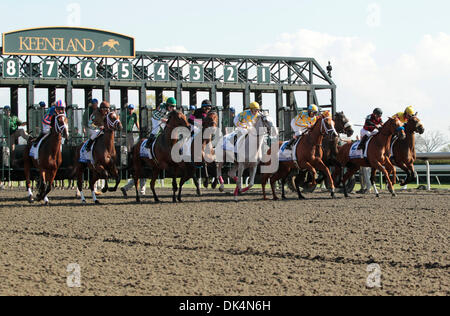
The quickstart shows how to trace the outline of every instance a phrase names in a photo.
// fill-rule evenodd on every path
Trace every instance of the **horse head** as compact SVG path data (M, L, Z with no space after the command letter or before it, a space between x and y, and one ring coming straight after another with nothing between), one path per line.
M204 129L214 127L218 127L218 114L215 112L209 112L206 117L203 121L204 122L203 127Z
M68 122L68 120L65 114L58 114L60 115L56 115L52 118L52 122L51 125L53 130L56 134L60 134L66 139L68 139L69 135Z
M265 133L266 133L271 136L275 136L278 135L278 129L272 119L267 115L263 113L260 113L254 127L256 130L256 132L258 135L261 128L265 129ZM274 131L276 135L272 135L272 131Z
M320 124L320 131L322 135L327 135L331 137L339 136L335 128L335 122L333 121L331 113L328 111L324 111L326 112L323 112L316 124Z
M354 131L352 125L349 120L345 115L344 112L337 112L335 118L335 123L336 131L341 134L346 133L347 137L351 137L354 133Z
M168 116L168 120L166 124L168 128L173 129L180 127L182 127L189 128L190 126L185 115L184 114L180 112L175 110L175 111L170 112Z
M407 133L410 134L414 133L418 133L422 135L425 131L425 130L419 118L415 115L410 118L405 127Z
M119 117L117 113L113 111L114 112L109 112L105 117L105 125L108 130L117 131L123 130L122 129L123 127Z

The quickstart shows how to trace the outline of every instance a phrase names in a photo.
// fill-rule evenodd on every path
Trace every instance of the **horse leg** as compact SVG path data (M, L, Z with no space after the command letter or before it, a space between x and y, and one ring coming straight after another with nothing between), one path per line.
M26 186L28 194L28 199L29 203L33 203L34 202L32 189L31 186L30 176L31 170L30 170L31 168L30 163L31 163L29 159L25 159L24 164L24 171L26 179ZM26 153L25 156L28 156Z
M319 159L314 161L314 166L324 174L326 178L327 182L330 187L331 197L334 198L335 198L335 189L334 182L329 169L328 168L323 162L321 159Z
M36 201L39 202L45 197L44 193L46 189L46 182L45 178L46 176L45 171L41 169L40 172L40 177L39 192L37 196L37 197Z
M92 195L93 200L95 204L99 205L100 203L97 198L95 192L94 186L97 181L98 181L99 177L99 175L94 171L90 181L90 188Z
M199 180L197 176L197 173L195 172L193 177L192 178L196 188L196 192L197 196L201 196L201 192ZM183 184L190 178L188 177L184 180ZM180 190L181 192L181 188L180 186Z
M386 178L386 179L388 186L389 190L393 197L396 197L397 195L395 192L392 182L391 182L388 174L386 170L381 163L377 161L377 163L376 165L378 170L380 170ZM389 162L390 164L390 161Z
M385 165L386 167L387 173L388 171L388 176L393 175L393 177L391 181L394 186L396 184L397 176L396 170L389 158L386 157Z
M267 201L265 200L267 200L266 192L265 188L267 183L268 178L270 178L270 174L263 174L262 179L262 184L263 200Z
M281 165L280 168L275 174L270 177L270 183L274 201L278 201L279 199L276 193L276 188L275 183L279 180L283 178L286 178L289 172L285 170Z
M286 178L282 178L281 181L282 196L282 200L287 200L286 193L285 195L285 190Z
M344 195L347 199L349 197L347 189L347 182L360 168L361 167L354 165L356 166L351 167L344 175L344 168L339 167L341 171L341 176L342 180L341 181L344 188Z
M257 165L256 164L251 168L250 175L250 182L248 187L244 189L243 189L241 193L245 193L249 191L254 185L255 178L257 169Z
M151 184L150 184L155 203L159 203L160 201L156 193L155 188L156 183L160 170L154 167L152 175Z
M57 170L54 170L50 171L46 174L49 174L47 190L46 190L44 199L45 205L49 205L50 202L48 198L48 195L51 191L54 180L56 176Z
M83 178L84 172L86 168L86 165L84 164L80 164L75 168L77 168L76 172L77 180L77 189L80 195L81 200L82 204L86 204L86 200L84 195L83 188L84 183Z
M380 197L378 189L376 183L375 178L377 169L373 168L372 167L371 173L371 177L370 179L372 186L374 189L376 196L376 197Z
M237 203L238 201L238 197L241 192L242 184L242 177L244 170L244 163L237 163L237 169L238 173L236 178L235 176L236 182L236 188L234 192L234 199Z
M314 167L308 162L304 161L299 165L300 169L305 169L311 173L312 179L312 184L310 184L314 187L316 184L315 178L316 178L317 173ZM299 184L296 178L296 186L297 192L299 196L299 199L304 200L306 199L302 194L300 190Z
M405 163L401 162L403 163L398 163L398 165L406 174L406 178L400 182L400 184L402 187L407 185L409 182L411 178L410 171L410 166L407 166Z
M177 203L176 195L178 190L177 179L176 175L175 174L172 178L172 182L173 198L173 203Z
M108 189L109 192L116 192L120 183L121 179L120 175L121 176L116 166L114 164L113 167L111 169L111 175L116 181L115 187ZM107 179L106 182L107 184Z
M224 182L222 175L222 170L223 164L221 163L217 163L217 167L216 165L217 171L217 177L220 184L219 190L220 192L224 192L225 189Z
M133 178L136 192L136 202L139 203L140 203L140 188L139 183L140 179L138 175L137 177L137 173L135 170L135 174Z
M180 181L178 196L178 202L182 202L182 190L183 186L188 179L190 178L186 171L181 178ZM198 179L195 180L196 176L196 172L193 178L195 183L196 180L197 193L199 196L200 191L200 187Z

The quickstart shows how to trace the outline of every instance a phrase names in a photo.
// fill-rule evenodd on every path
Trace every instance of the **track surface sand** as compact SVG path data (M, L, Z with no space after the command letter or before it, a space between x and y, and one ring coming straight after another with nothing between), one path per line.
M353 195L350 199L339 198L331 201L326 193L308 194L309 200L300 202L290 195L291 200L278 202L260 200L259 190L241 198L241 203L234 203L231 196L205 191L203 197L196 197L191 189L185 191L185 203L172 205L169 191L158 189L164 203L155 205L150 197L140 205L134 204L134 197L125 201L118 193L100 197L103 205L82 207L69 191L55 191L51 193L52 206L30 205L25 201L25 191L0 191L0 295L296 295L450 295L450 218L449 214L450 196L448 191L429 193L418 191L402 193L395 200L385 193L381 197ZM368 289L365 284L369 274L366 270L371 263L380 264L382 288ZM81 288L69 288L66 283L69 273L65 270L71 262L81 266Z

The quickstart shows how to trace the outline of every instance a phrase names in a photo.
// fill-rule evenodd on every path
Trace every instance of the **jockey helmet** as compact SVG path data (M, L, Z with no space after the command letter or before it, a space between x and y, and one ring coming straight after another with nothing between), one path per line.
M136 107L132 104L129 104L128 107L128 109L130 109L134 110L135 108Z
M250 105L250 109L253 110L260 110L260 106L258 102L252 102Z
M202 108L208 107L212 107L212 102L208 100L204 100L202 103Z
M319 109L317 105L313 104L308 107L308 112L314 113L318 113L319 111Z
M230 109L231 113L236 113L236 112L235 108L231 107Z
M8 105L5 105L3 109L5 111L10 111L11 109L12 108Z
M380 108L376 108L373 113L374 114L380 116L384 115L383 114L383 112Z
M46 103L42 101L40 103L39 101L39 106L43 108L46 107Z
M411 106L410 106L406 108L405 111L406 114L412 116L415 114L415 111L413 107Z
M60 109L65 109L66 107L65 103L61 100L58 100L55 104L55 108Z
M103 101L100 106L100 109L109 109L110 107L110 103L106 101Z
M176 106L177 104L177 102L175 98L171 97L167 99L166 104L169 106Z
M195 111L197 109L195 105L191 105L190 107L190 111Z
M92 99L91 102L91 104L97 104L98 106L99 101L96 99Z

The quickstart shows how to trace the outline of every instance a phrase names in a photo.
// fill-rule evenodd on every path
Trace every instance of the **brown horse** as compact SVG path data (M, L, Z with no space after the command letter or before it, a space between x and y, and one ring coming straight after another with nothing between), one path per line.
M277 172L269 177L274 200L278 200L275 190L275 182L281 179L283 187L291 171L296 168L303 170L307 170L311 173L313 181L312 185L315 186L316 173L316 169L322 171L326 176L332 196L334 199L335 193L334 181L329 170L322 160L323 153L322 144L325 135L332 137L337 135L335 128L335 124L330 114L328 112L321 115L320 117L311 129L301 137L296 148L296 161L292 161L281 163ZM296 180L296 187L299 199L305 199L300 190L298 182ZM265 190L263 190L264 199L267 199L265 195ZM263 180L264 185L266 180Z
M115 147L115 131L119 131L123 128L119 117L116 112L110 112L105 116L103 134L96 139L92 152L94 163L82 163L79 159L81 149L83 145L77 148L77 165L75 171L77 178L77 185L83 205L87 203L83 192L83 177L84 171L88 168L93 172L90 180L89 187L92 193L93 200L95 204L100 204L96 196L94 189L95 182L100 179L105 179L105 186L101 192L105 193L108 191L113 192L117 191L118 186L120 182L120 175L116 166L117 158ZM116 186L112 189L108 189L108 178L112 177L116 179Z
M407 185L410 181L414 181L415 177L415 173L414 164L416 160L415 139L415 133L423 134L425 130L422 124L417 116L412 116L409 120L405 125L406 138L403 140L399 139L395 140L392 146L391 160L392 164L400 168L405 171L407 175L406 179L401 182L401 186ZM393 174L395 179L395 168L392 170L388 170L389 174Z
M67 139L69 135L68 128L68 122L67 117L63 114L53 116L51 123L51 129L50 133L42 142L40 146L38 155L39 159L37 161L29 155L32 144L32 140L29 140L24 153L24 171L26 179L26 185L28 193L28 199L30 203L34 202L30 179L30 173L32 167L39 169L40 178L39 193L36 198L37 202L44 200L46 206L50 203L47 196L50 192L57 172L62 163L61 145L63 137Z
M336 168L335 175L340 175L342 171L342 166L348 166L348 171L342 178L345 197L348 197L346 182L362 167L372 167L371 181L375 189L376 195L378 198L380 196L375 184L375 175L377 170L380 170L384 175L388 184L389 190L394 197L396 196L392 183L384 166L388 166L392 169L394 168L387 155L389 145L394 134L397 134L400 139L406 139L405 130L402 126L402 123L396 118L389 118L389 120L380 128L379 133L373 137L368 146L367 159L362 158L354 159L350 159L350 150L354 144L350 142L339 148L338 159L339 164Z
M188 129L190 126L186 118L181 112L174 111L169 114L165 129L157 138L153 147L153 151L156 157L152 159L144 158L140 158L140 148L145 139L143 139L134 146L132 152L133 177L136 190L136 200L139 204L140 200L139 182L142 177L144 166L147 165L152 169L151 189L156 203L160 201L156 193L155 188L156 181L161 171L168 170L171 172L172 178L173 202L177 203L176 192L178 191L177 182L177 176L181 173L183 173L182 182L183 183L189 179L184 171L180 173L180 163L173 162L172 155L172 148L178 143L178 139L172 139L172 133L177 128L184 128Z

